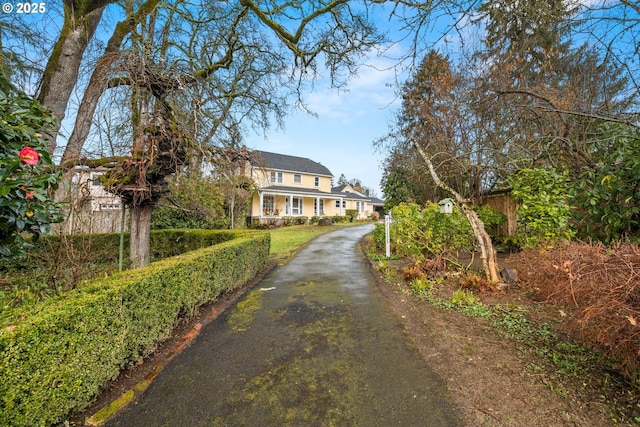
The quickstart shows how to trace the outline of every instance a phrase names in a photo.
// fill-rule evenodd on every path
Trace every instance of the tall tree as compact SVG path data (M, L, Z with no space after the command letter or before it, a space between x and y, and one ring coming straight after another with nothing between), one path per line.
M63 155L63 162L75 162L80 158L97 108L107 92L128 92L130 100L131 137L133 141L131 157L117 165L107 179L108 188L120 195L131 208L132 258L134 266L148 263L148 239L152 207L167 189L163 179L187 163L189 154L197 144L220 141L220 131L235 132L242 121L250 120L261 126L267 126L269 117L275 116L278 120L285 114L288 95L302 89L306 80L316 77L321 59L333 81L339 83L344 70L349 75L355 71L357 57L381 40L365 15L366 9L356 10L345 1L290 2L273 9L271 2L244 1L224 3L203 1L199 6L182 0L167 4L151 0L140 2L129 0L124 3L124 19L117 24L91 75L78 111L75 125ZM71 6L64 11L74 18L98 19L106 2L89 2L78 12ZM64 77L57 71L75 69L78 61L67 63L52 57L53 76ZM58 105L49 95L56 84L47 78L43 80L42 101ZM81 40L73 54L81 59L91 32L78 34ZM64 90L60 95L60 105L70 98ZM96 29L93 20L85 22L83 28ZM60 37L60 43L70 42L66 35ZM66 80L74 80L74 76L67 75Z
M52 154L56 147L56 140L61 122L64 119L69 100L78 81L80 67L85 52L99 24L106 6L115 0L63 0L64 17L62 28L43 73L38 100L51 111L58 120L58 125L46 135L48 149Z
M391 146L383 165L383 172L381 184L385 202L385 209L389 210L400 203L409 202L424 205L427 201L438 200L447 196L434 183L431 178L424 162L415 149L408 141L399 140Z
M471 198L478 199L483 186L482 170L485 158L482 154L481 138L478 134L474 116L469 106L471 102L467 95L465 75L453 69L448 58L432 50L425 58L413 79L408 80L403 89L403 103L398 122L400 136L416 149L425 163L435 186L446 192L455 199L470 224L480 248L480 255L487 279L496 284L500 279L495 251L490 238L477 214L470 207Z

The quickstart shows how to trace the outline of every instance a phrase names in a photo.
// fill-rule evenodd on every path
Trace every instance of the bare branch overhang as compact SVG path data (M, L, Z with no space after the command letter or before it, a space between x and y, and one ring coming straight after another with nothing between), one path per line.
M640 128L640 124L638 122L631 119L626 119L621 117L607 116L595 113L577 111L573 110L565 110L559 107L550 99L538 93L531 91L520 89L516 90L496 91L498 95L518 94L525 95L538 99L549 105L549 107L541 107L540 109L543 111L557 114L563 124L567 124L563 116L568 115L591 118L598 120L606 121L624 124L636 128Z
M241 5L248 8L266 25L270 28L291 48L296 48L299 41L308 23L320 16L330 12L341 5L346 4L348 0L343 0L330 2L326 7L320 8L314 11L310 14L302 19L298 28L297 29L295 34L291 34L282 26L268 17L268 14L260 9L252 0L240 0Z
M300 48L299 43L304 31L309 23L321 16L328 13L331 13L340 6L348 3L348 0L333 1L328 3L325 7L319 8L308 15L301 19L300 24L296 30L295 34L288 31L281 25L273 20L268 16L274 13L268 13L262 10L251 0L240 0L241 5L251 10L258 18L262 22L273 31L280 40L299 58L304 58L303 65L306 66L310 64L317 55L327 48L326 43L319 43L315 49L311 51L305 51Z

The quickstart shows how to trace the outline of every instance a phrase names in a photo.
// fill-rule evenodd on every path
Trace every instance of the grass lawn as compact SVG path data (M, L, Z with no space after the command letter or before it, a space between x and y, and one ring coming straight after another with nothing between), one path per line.
M361 223L349 223L347 224L335 224L331 226L305 225L289 226L268 230L271 234L271 244L270 259L277 260L283 264L309 241L319 235L345 227L363 224Z

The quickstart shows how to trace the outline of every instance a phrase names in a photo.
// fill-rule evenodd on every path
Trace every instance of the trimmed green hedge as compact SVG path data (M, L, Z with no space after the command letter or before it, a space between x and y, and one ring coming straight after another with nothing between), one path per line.
M255 232L220 244L159 261L141 269L130 270L84 286L63 296L46 300L9 327L3 324L0 333L0 425L23 426L49 425L63 421L72 413L87 408L108 381L116 378L122 368L150 353L158 343L169 337L181 317L193 315L197 307L213 300L222 293L248 282L268 264L270 239L268 234Z
M177 255L192 250L221 243L253 232L246 230L214 230L192 229L164 229L164 230L151 230L150 241L151 258L155 260ZM66 246L91 253L100 253L100 257L117 262L119 254L120 233L97 233L93 234L53 235L43 236L33 243L34 247L28 250L28 258L13 260L13 264L29 266L34 258L44 258L50 260L52 249L57 247L60 243L60 239L64 239ZM129 250L129 233L125 233L124 247L125 253L125 258L128 258Z

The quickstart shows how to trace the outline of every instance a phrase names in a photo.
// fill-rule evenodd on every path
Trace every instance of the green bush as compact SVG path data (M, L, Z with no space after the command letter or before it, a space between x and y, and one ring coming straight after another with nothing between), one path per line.
M270 237L265 233L253 233L233 240L163 260L140 269L126 271L47 300L11 320L0 324L0 425L22 426L49 425L64 421L70 413L84 409L92 402L107 382L117 377L123 367L142 358L154 349L157 344L168 337L181 317L193 315L198 307L213 300L222 293L246 283L268 264Z
M377 223L374 228L372 235L374 246L379 250L384 250L386 246L386 235L385 224Z
M357 219L358 213L358 211L354 209L347 209L345 213L348 220L348 222L353 222Z
M199 172L192 172L184 174L178 174L167 179L170 192L168 197L161 199L157 206L153 209L151 229L219 229L228 228L230 221L225 212L224 199L225 192L218 184L217 180L211 177L205 177Z
M483 223L487 232L491 234L491 237L496 237L496 233L497 229L503 225L506 220L506 216L498 211L494 207L487 205L485 205L478 209L477 213L479 217Z
M29 245L24 237L28 235L35 239L49 231L50 224L63 221L60 205L50 197L57 188L62 172L56 171L41 132L50 131L57 119L38 102L12 85L6 75L0 69L0 261L24 256L24 251Z
M290 226L295 224L295 217L287 216L283 217L282 216L283 225L286 226Z
M43 236L27 250L25 258L7 261L0 266L0 321L10 315L10 311L26 304L34 304L41 300L75 288L83 280L110 274L118 270L120 234L79 234L77 235ZM185 252L220 243L244 235L245 231L217 230L195 230L181 229L151 231L151 259L157 260L177 255ZM124 258L127 263L129 248L129 235L125 233Z
M449 214L440 213L440 208L437 204L428 202L424 208L416 204L401 203L392 209L393 222L390 232L391 245L395 253L402 256L424 256L429 257L451 251L464 249L469 250L473 248L474 236L471 228L466 218L457 207Z
M598 160L593 162L592 166L580 168L578 176L571 177L571 185L572 201L575 207L572 214L579 238L586 240L596 239L607 243L611 243L621 239L628 239L637 243L640 239L640 191L638 191L638 178L640 174L640 132L632 126L610 123L605 123L598 126L599 141L607 142L597 144L589 155Z
M572 238L576 234L571 225L571 208L569 204L571 184L566 174L560 174L552 169L523 169L509 179L512 189L512 194L519 206L517 213L518 219L517 239L520 246L525 247L534 247L543 243Z
M343 223L348 221L348 218L345 216L341 216L337 215L332 217L332 222L335 223Z

